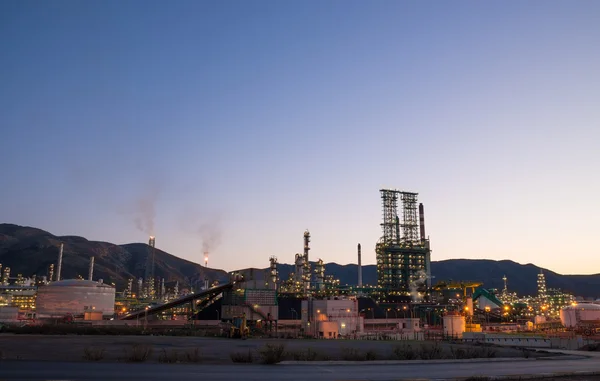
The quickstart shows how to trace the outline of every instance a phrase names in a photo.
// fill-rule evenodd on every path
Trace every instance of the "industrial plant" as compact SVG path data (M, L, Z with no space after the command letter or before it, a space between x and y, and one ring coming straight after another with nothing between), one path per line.
M509 290L508 276L502 274L504 289L484 288L484 283L476 280L432 280L436 277L431 271L431 245L425 229L424 205L418 201L418 193L381 188L380 195L382 208L381 237L376 243L356 243L357 276L355 284L343 285L328 272L323 257L311 258L311 233L308 229L298 234L299 253L288 255L293 269L283 275L277 256L269 256L267 268L230 272L228 281L205 278L182 285L177 282L169 282L155 275L156 237L149 236L143 277L129 279L125 288L117 292L116 287L94 278L94 257L90 256L88 279L61 279L64 244L59 247L56 267L51 264L45 277L24 278L21 274L12 279L9 267L0 268L0 321L11 322L27 320L42 324L59 324L125 325L150 329L201 329L229 337L267 336L286 337L313 337L325 339L350 338L424 339L432 337L469 338L491 342L500 334L528 331L541 335L554 334L595 336L600 333L600 304L578 300L574 296L557 289L547 288L543 272L530 281L537 283L537 296L519 296ZM362 265L365 256L376 263L376 284L364 284ZM208 253L204 253L204 267L208 269Z

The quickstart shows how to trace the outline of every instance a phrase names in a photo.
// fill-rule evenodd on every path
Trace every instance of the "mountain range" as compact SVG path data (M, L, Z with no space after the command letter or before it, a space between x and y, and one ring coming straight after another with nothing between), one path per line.
M107 283L114 283L118 289L124 288L130 278L137 279L145 275L150 246L143 243L136 243L117 245L106 242L90 241L82 237L74 236L56 236L40 229L9 224L0 224L0 263L4 267L10 267L12 276L20 274L26 277L47 275L50 264L56 264L60 243L64 244L61 279L87 277L90 257L95 257L94 279L102 279ZM600 274L590 275L562 275L531 264L524 265L508 260L497 261L491 260L453 259L431 262L433 283L443 280L479 281L483 283L485 288L504 288L503 278L506 274L508 290L523 295L534 295L537 291L537 275L543 270L548 288L558 288L576 295L586 297L600 297ZM181 287L192 285L196 287L206 278L223 282L228 279L228 274L225 270L212 269L177 257L159 249L155 249L155 276L164 278L167 285L179 282ZM332 275L343 284L356 285L358 276L358 268L356 264L343 265L329 263L325 265L326 273ZM376 283L376 266L367 264L363 269L363 283L372 285ZM294 271L294 265L279 264L278 269L281 279L287 279L289 273ZM264 278L267 269L240 269L245 274L251 273L256 278Z

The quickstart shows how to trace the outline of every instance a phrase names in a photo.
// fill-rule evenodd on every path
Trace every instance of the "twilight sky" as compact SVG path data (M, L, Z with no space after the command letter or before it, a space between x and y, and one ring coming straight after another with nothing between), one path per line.
M374 263L381 216L379 188L388 187L417 192L424 207L433 260L456 258L510 259L522 263L532 263L562 273L600 273L597 233L600 227L600 2L596 1L191 1L44 1L8 0L0 2L0 150L1 174L0 221L38 227L58 235L75 235L116 243L145 242L149 233L156 234L157 248L200 263L204 245L211 251L209 266L231 270L244 267L267 267L269 256L276 255L280 262L291 263L296 252L302 252L302 233L308 228L312 236L311 259L322 258L325 262L356 263L356 243L363 243L363 262Z

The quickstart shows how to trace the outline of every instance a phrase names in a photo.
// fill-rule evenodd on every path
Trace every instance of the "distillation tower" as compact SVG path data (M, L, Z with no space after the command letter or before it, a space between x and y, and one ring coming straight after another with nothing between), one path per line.
M425 236L424 213L423 204L417 204L417 193L386 189L380 189L382 202L383 222L381 223L383 234L376 246L377 276L378 287L387 295L388 299L392 299L396 296L409 297L414 301L422 300L431 285L430 260L430 248L429 239ZM398 214L398 201L401 201L401 215Z

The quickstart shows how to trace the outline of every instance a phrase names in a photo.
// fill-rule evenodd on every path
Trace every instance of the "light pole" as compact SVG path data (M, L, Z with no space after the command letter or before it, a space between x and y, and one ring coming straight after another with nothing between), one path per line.
M297 311L293 308L290 309L290 310L292 314L292 317L295 318L294 327L294 331L296 335L296 337L298 336L297 333L296 324L296 320L298 320L297 315Z

